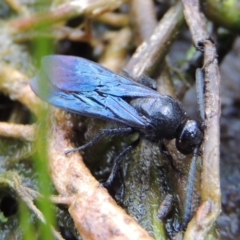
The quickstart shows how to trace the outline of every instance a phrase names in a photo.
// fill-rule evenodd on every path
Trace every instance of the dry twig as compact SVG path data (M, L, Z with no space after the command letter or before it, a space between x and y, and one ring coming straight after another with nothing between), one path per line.
M79 232L84 239L152 239L145 230L144 230L120 207L116 203L110 196L105 188L102 187L94 178L78 153L75 153L65 156L64 151L73 147L70 143L68 137L71 133L72 129L66 124L66 120L62 112L58 110L53 110L51 131L49 143L49 160L51 174L56 188L61 196L70 196L72 201L69 206L69 211Z
M35 137L36 129L35 125L28 125L16 124L10 123L0 122L0 136L9 137L20 139L25 141L29 141L31 142L35 140Z
M216 55L216 50L215 46L209 37L205 23L206 21L199 11L199 1L195 0L182 0L184 8L184 12L187 23L190 29L195 46L203 48L204 54L204 60L203 69L205 73L205 113L206 117L205 124L205 136L203 146L203 158L201 190L202 189L201 195L203 203L202 208L206 208L203 206L209 206L207 213L208 220L201 218L197 218L203 221L196 221L196 225L194 226L195 234L191 235L194 231L189 227L186 233L186 239L195 239L196 235L200 239L204 239L207 233L212 227L218 216L221 210L221 199L219 175L219 139L220 135L219 133L220 107L219 87L220 83L220 78ZM199 234L199 228L205 230Z
M161 62L165 59L166 54L176 37L176 31L183 23L182 7L179 3L170 8L170 9L164 16L161 20L158 25L155 29L151 37L145 42L140 45L137 50L128 63L126 69L130 72L133 77L138 77L144 74L152 76L151 75L155 68L159 67Z
M9 25L13 30L18 32L30 30L40 26L49 25L49 23L53 24L58 22L67 20L78 16L85 15L88 17L93 17L109 11L114 10L127 0L107 0L109 1L103 0L82 0L81 2L72 0L59 6L54 8L54 9L47 12L38 13L27 18L24 18L12 21L10 25Z

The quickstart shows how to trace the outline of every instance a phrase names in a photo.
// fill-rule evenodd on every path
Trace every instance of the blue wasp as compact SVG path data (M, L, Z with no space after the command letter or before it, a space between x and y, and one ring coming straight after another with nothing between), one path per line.
M176 148L183 154L193 154L196 158L199 153L199 149L203 139L203 130L201 125L198 121L192 120L187 118L186 114L178 102L170 96L159 94L156 90L149 88L150 84L141 84L127 77L119 75L96 63L79 57L56 55L51 55L43 58L41 70L38 73L30 82L30 86L37 96L50 104L67 111L89 117L99 118L107 121L111 121L121 124L118 128L103 129L92 141L80 147L65 152L82 151L91 146L102 138L111 135L131 134L137 132L139 133L139 138L126 148L115 160L112 171L104 186L109 186L112 182L117 172L121 159L139 143L139 139L143 138L148 140L153 143L161 143L165 140L176 139ZM189 220L189 213L185 213L185 223ZM191 202L191 195L187 201Z

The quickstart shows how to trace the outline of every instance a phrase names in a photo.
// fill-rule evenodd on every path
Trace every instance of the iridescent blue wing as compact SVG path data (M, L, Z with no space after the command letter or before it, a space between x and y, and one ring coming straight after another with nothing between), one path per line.
M106 120L110 120L128 125L132 127L143 128L147 125L147 120L136 111L124 98L153 97L162 97L158 93L136 82L121 76L93 62L81 58L68 56L53 55L42 58L42 68L35 78L30 81L31 88L41 99L55 106L65 110L87 116L100 118Z

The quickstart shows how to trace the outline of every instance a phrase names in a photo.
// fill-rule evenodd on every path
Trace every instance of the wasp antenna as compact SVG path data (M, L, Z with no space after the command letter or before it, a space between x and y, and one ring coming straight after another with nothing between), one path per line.
M188 183L186 191L186 196L184 214L183 219L181 227L181 230L185 229L191 218L192 210L192 204L193 194L195 182L196 169L197 161L199 154L199 147L198 147L194 149L194 150L189 171L188 179Z
M197 97L199 109L200 115L202 122L204 122L205 118L205 108L204 91L204 80L205 76L204 75L204 71L201 69L197 68L196 71L196 85Z

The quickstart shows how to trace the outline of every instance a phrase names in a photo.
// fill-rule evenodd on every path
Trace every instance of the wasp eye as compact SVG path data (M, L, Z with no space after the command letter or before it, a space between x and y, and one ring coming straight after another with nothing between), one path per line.
M203 140L203 131L201 126L200 123L194 120L187 120L186 122L179 127L177 131L176 142L176 146L179 151L185 155L193 153L193 151L195 148L200 146Z

